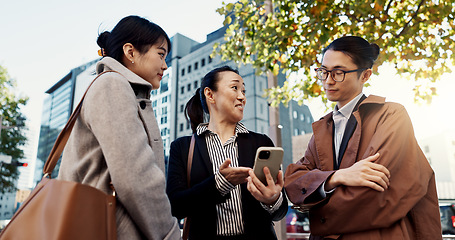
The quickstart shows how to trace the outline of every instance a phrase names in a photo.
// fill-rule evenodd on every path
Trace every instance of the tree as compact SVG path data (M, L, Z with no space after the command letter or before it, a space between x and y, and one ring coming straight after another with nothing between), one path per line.
M1 120L0 125L2 126L0 138L1 142L0 149L0 154L4 154L12 157L12 164L7 164L1 163L0 168L0 193L16 191L15 182L18 177L17 162L24 157L24 152L19 148L26 143L26 138L24 133L26 117L20 111L21 106L25 106L28 100L28 97L19 97L14 94L14 91L16 87L16 82L12 79L9 76L6 69L0 66L0 108Z
M381 53L373 69L377 74L377 68L385 63L394 66L398 74L412 80L416 102L430 102L437 90L432 86L445 72L451 72L450 66L455 64L455 39L454 34L455 0L255 0L241 0L235 3L226 3L216 11L225 17L224 24L228 26L225 36L225 42L214 46L214 53L221 55L223 60L231 59L238 63L251 64L258 70L258 74L270 70L276 75L281 71L289 77L294 77L297 81L286 81L283 86L279 86L269 89L267 94L272 100L274 106L295 99L300 103L309 98L320 98L326 102L322 88L311 70L320 65L321 51L333 40L345 35L358 35L381 46ZM265 1L273 3L273 12L267 14Z

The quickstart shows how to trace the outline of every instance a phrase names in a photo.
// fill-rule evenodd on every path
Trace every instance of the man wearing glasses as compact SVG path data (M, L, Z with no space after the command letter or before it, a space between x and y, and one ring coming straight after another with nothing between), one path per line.
M362 92L364 83L371 77L373 64L379 54L379 47L359 37L348 36L337 39L323 50L322 66L316 69L316 76L322 82L328 99L337 103L334 110L313 124L313 134L304 157L287 168L285 176L285 188L289 199L303 210L309 210L311 239L426 239L430 240L442 239L439 212L434 173L416 141L411 122L403 106L396 103L385 102L384 98L371 95L367 98Z

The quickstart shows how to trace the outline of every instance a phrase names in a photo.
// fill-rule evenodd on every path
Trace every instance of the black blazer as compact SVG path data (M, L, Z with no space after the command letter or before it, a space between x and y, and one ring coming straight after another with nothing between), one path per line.
M172 214L179 219L187 217L190 221L190 229L189 238L198 240L201 239L216 239L216 204L224 202L230 197L230 194L224 197L220 194L215 185L215 179L211 162L209 156L205 139L205 134L199 136L195 135L195 145L191 172L190 189L187 186L187 168L188 154L191 136L182 137L171 143L167 185L167 193L170 199ZM248 236L248 239L277 239L273 226L273 222L281 219L286 215L288 204L283 187L283 202L279 209L270 215L253 196L248 192L246 183L241 185L241 191L245 232ZM256 151L260 146L273 146L271 139L265 135L256 133L250 131L249 133L239 133L237 139L239 158L239 166L249 167L253 168Z

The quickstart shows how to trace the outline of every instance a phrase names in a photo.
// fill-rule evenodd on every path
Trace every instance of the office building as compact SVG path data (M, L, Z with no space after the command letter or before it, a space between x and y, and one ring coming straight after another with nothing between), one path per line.
M13 215L15 210L16 196L16 192L11 192L9 193L5 193L0 195L0 220L6 220L11 219L11 218Z
M172 87L170 81L168 81L172 78L173 70L171 65L163 74L159 89L153 90L151 96L152 106L160 131L161 136L163 141L163 145L165 153L165 166L167 166L168 158L169 154L171 121L170 115L171 109L171 93L170 88Z
M193 41L181 35L175 35L172 44L172 51L177 51L172 57L173 76L169 79L172 86L171 126L169 140L172 141L179 137L192 134L190 125L184 115L184 110L186 102L195 94L196 89L200 87L201 81L205 74L217 67L227 65L239 70L239 73L245 81L247 103L244 112L244 118L242 122L248 129L256 132L268 134L269 126L269 105L267 99L263 97L265 89L267 88L267 79L265 75L257 75L255 69L250 65L237 66L233 61L223 61L220 56L211 57L214 43L223 41L226 27L223 27L207 35L207 41L197 44ZM300 106L295 101L291 101L288 107L280 106L280 119L281 127L282 145L285 151L283 167L285 167L292 162L292 136L299 135L312 132L311 124L313 119L307 105ZM278 83L281 84L286 80L284 75L278 75ZM179 41L175 41L177 36Z
M43 175L42 170L45 163L57 137L67 122L75 106L79 101L81 96L80 91L88 86L87 82L90 82L90 77L93 81L94 73L93 65L100 59L95 60L73 69L65 76L45 92L48 94L44 100L38 147L35 174L34 178L35 183L40 181ZM59 165L58 163L52 174L52 177L56 177L58 173ZM86 70L91 67L92 69Z
M438 194L438 198L442 200L455 200L455 130L449 130L425 138L418 141L421 148L427 158L435 173Z
M26 131L27 141L24 146L21 147L24 153L24 158L19 161L27 163L27 167L18 167L19 172L19 176L17 184L17 188L20 190L31 190L34 186L34 180L36 156L37 153L36 138L37 137L33 129L27 129Z

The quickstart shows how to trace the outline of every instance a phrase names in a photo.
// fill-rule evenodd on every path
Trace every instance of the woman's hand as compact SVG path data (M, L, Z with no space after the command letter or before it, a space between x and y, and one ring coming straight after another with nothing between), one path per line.
M251 169L249 172L248 183L247 188L253 196L259 201L267 205L271 205L275 203L278 199L281 193L284 184L283 175L282 171L280 170L277 177L277 182L274 182L273 178L271 175L270 171L267 167L263 167L263 171L266 177L267 183L266 187L257 177Z
M249 170L250 172L251 168L245 167L230 167L231 161L231 159L226 159L221 165L219 171L227 181L228 180L231 184L236 185L247 182L247 179L249 175Z
M374 163L379 157L379 152L374 155L359 161L350 167L349 168L341 169L337 171L326 181L325 188L326 191L330 190L340 185L349 186L359 186L368 187L381 192L385 191L388 187L390 183L390 173L388 169L380 164Z

